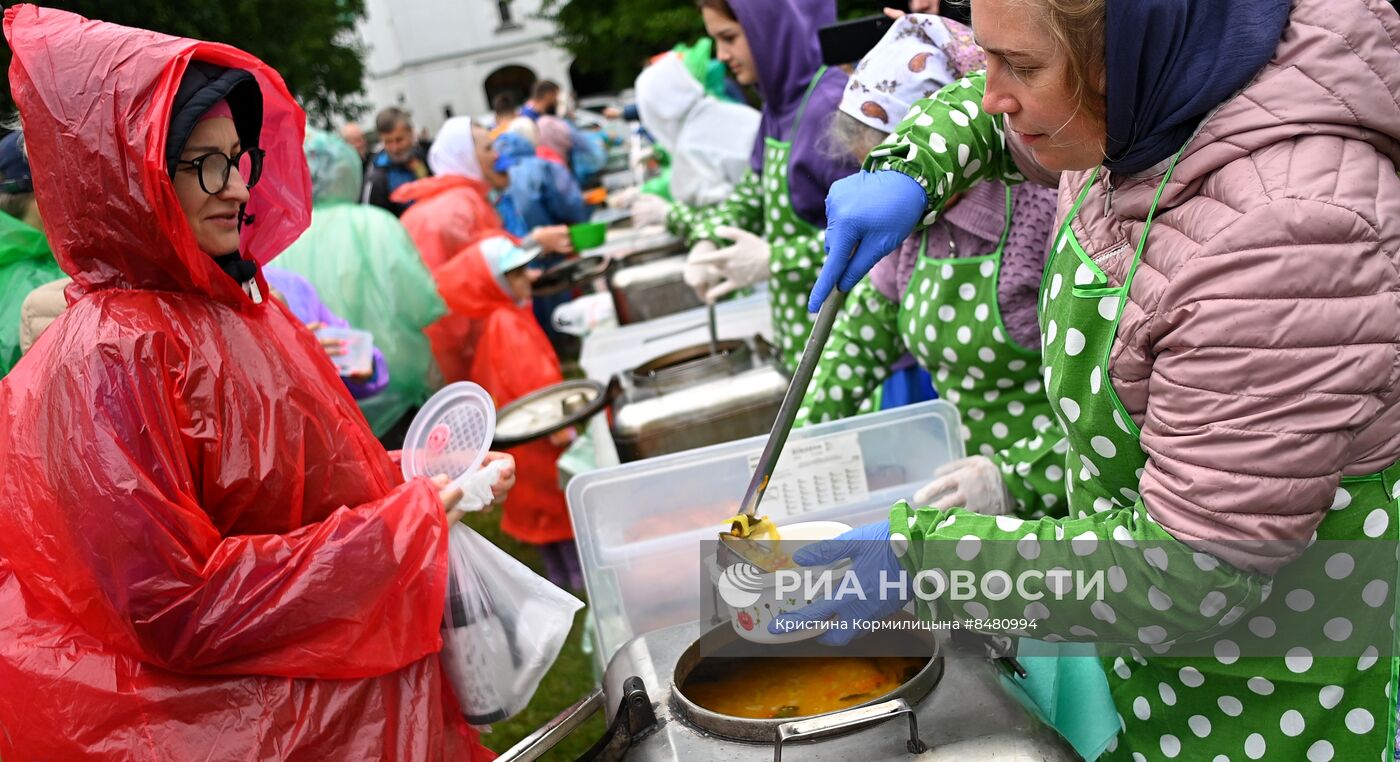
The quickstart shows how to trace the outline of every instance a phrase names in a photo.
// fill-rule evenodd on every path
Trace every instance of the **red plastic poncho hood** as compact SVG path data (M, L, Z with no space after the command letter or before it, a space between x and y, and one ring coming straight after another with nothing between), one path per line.
M483 181L459 175L443 174L412 181L396 189L390 198L397 203L413 203L400 218L429 270L434 271L446 264L472 244L494 233L504 234L502 221L489 199L489 188Z
M241 289L198 247L177 200L164 158L170 114L177 89L191 58L249 71L257 81L265 104L261 146L267 152L262 180L252 189L246 211L255 221L243 228L242 255L265 265L303 232L310 220L310 179L302 149L305 117L276 71L249 54L225 45L181 38L94 21L58 10L22 5L5 10L4 31L14 53L10 76L12 94L20 110L37 196L55 257L79 293L116 288L132 288L208 295L223 302L248 302Z

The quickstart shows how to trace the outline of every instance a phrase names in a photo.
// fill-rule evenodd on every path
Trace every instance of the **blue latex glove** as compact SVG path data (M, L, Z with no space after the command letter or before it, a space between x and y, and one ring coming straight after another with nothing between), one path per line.
M878 522L853 529L835 538L803 547L794 554L793 560L801 566L825 566L848 558L852 560L849 573L854 575L864 594L864 600L853 593L836 599L815 601L800 610L779 616L769 623L769 632L776 635L785 634L806 623L828 620L851 623L884 619L900 611L912 597L912 579L903 574L906 583L902 589L882 590L882 580L896 581L902 578L903 570L896 556L894 542L900 543L900 551L907 547L908 537L891 539L888 522ZM815 640L825 645L842 646L870 630L849 626L828 629ZM839 591L840 579L832 587L833 594Z
M879 260L893 251L911 234L923 215L928 201L926 192L913 178L893 169L873 172L863 171L832 183L826 201L827 225L825 243L826 259L809 299L809 311L816 313L829 293L838 285L842 290L849 291L868 273Z

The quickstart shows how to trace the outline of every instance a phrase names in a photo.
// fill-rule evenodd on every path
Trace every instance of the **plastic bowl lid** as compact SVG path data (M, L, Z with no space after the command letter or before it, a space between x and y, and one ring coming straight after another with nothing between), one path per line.
M444 474L457 481L468 476L479 468L493 442L496 419L495 406L489 394L479 385L468 382L458 382L446 386L431 397L422 407L409 426L402 450L402 471L406 479Z

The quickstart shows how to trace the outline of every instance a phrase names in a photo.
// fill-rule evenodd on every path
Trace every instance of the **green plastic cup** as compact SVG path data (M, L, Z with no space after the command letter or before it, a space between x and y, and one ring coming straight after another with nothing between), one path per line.
M576 252L598 247L603 244L606 238L607 223L589 223L576 224L569 226L570 240Z

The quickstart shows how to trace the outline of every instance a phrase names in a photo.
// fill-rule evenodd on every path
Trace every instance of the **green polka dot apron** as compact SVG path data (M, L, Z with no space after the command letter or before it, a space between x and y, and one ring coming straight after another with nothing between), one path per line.
M823 238L825 233L799 217L794 211L790 196L789 177L792 142L766 136L762 171L763 205L763 238L770 243L770 293L773 330L782 361L789 372L795 371L815 318L807 309L808 296L815 282L822 261L815 255L821 248L793 242L801 238ZM804 95L788 134L796 135L809 99L826 71L824 65L814 75Z
M1253 610L1234 609L1220 618L1222 633L1191 651L1212 656L1173 656L1172 644L1101 652L1123 730L1105 757L1115 759L1183 759L1390 760L1393 753L1395 706L1394 644L1395 544L1400 535L1396 495L1400 490L1400 470L1393 466L1381 473L1343 478L1335 502L1305 553L1274 576L1262 604ZM1142 535L1174 542L1142 507L1137 490L1148 459L1139 443L1141 433L1112 388L1108 373L1109 359L1123 311L1163 191L1175 168L1175 159L1156 193L1124 284L1114 286L1073 235L1071 223L1098 173L1093 174L1057 234L1041 288L1045 388L1069 443L1065 470L1070 516L1082 518L1131 507ZM1147 591L1151 608L1166 620L1177 607L1213 616L1224 606L1221 592L1177 588ZM1205 572L1221 562L1197 552L1173 563L1195 563ZM1361 563L1354 551L1363 545L1384 551L1365 555L1389 558L1382 563ZM1151 622L1135 623L1150 644ZM1329 655L1315 655L1319 643L1335 644ZM1108 622L1111 614L1100 609L1095 616Z
M1019 346L1008 336L999 306L998 286L1002 257L1011 226L1012 194L1007 188L1005 224L996 250L978 256L958 257L955 248L949 258L927 258L927 232L921 241L918 260L901 304L897 322L905 347L932 374L939 393L959 408L964 428L962 435L969 452L990 456L1049 423L1050 408L1042 388L1039 351Z

